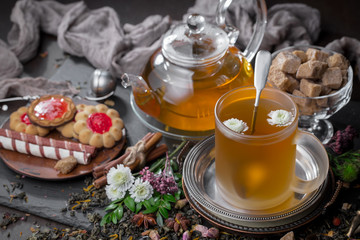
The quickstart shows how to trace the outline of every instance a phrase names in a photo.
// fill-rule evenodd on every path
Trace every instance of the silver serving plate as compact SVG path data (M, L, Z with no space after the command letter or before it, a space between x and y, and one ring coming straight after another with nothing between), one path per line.
M277 207L265 210L257 211L248 210L237 208L231 205L224 200L217 189L215 178L215 148L214 150L215 139L213 135L196 144L190 151L185 160L183 168L183 182L185 193L192 206L203 216L215 225L239 232L254 233L275 233L290 230L302 225L313 219L320 214L324 209L325 204L329 201L332 196L334 185L332 174L329 174L324 183L316 191L306 194L295 194L284 203ZM306 149L302 146L297 146L296 175L304 179L308 179L312 174L308 172L307 164L299 164L305 162L310 164L316 160L310 150Z

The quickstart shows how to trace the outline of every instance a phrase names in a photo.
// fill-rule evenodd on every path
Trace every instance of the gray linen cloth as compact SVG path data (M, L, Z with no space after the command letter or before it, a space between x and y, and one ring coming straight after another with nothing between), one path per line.
M262 43L261 49L272 51L288 46L314 43L318 38L320 30L320 13L318 10L303 4L278 4L271 7L268 11L268 19L266 29ZM256 19L255 1L251 0L234 0L229 7L225 17L227 23L239 28L240 33L237 43L241 50L245 48L251 37L253 32ZM208 21L215 22L216 11L218 0L197 0L194 6L189 8L188 13L199 13L205 17Z
M354 69L354 74L358 74L360 70L360 41L354 38L346 37L341 37L343 38L339 39L333 41L326 45L326 48L330 49L334 51L342 54L347 57L351 64Z
M75 56L84 57L95 67L110 70L116 77L120 77L124 72L136 74L140 74L144 66L153 52L161 46L161 39L164 33L168 30L172 23L168 16L163 17L156 15L147 17L143 22L134 25L125 23L122 27L118 15L112 8L106 7L93 10L88 9L84 2L77 2L69 4L63 4L53 1L18 0L11 14L11 20L14 24L8 35L8 44L0 40L0 83L6 79L8 87L0 89L0 98L11 96L21 95L31 88L33 82L32 78L20 79L15 78L22 72L22 66L20 62L25 62L31 59L36 55L40 38L40 31L57 36L59 46L66 52ZM313 44L317 40L320 30L320 11L303 4L278 4L268 9L268 22L261 48L272 51L288 46L303 44ZM245 0L234 0L226 13L226 21L240 29L240 34L237 44L241 50L245 47L252 34L256 17L253 1ZM203 15L210 21L214 22L218 0L196 0L194 6L190 8L184 18L191 13L199 13ZM350 45L357 45L357 39L350 41L341 41L337 46L348 50ZM48 81L45 85L38 85L41 90L52 88L58 83ZM55 86L62 92L70 89L68 85ZM12 91L8 89L15 89L11 84L23 90ZM356 62L358 57L354 57ZM23 84L18 84L19 80Z
M79 92L68 82L54 82L49 80L42 77L35 78L27 77L22 78L18 78L12 79L14 78L5 79L1 81L0 99L9 96L24 96L29 95L33 96L37 95L56 94L67 95L71 96Z

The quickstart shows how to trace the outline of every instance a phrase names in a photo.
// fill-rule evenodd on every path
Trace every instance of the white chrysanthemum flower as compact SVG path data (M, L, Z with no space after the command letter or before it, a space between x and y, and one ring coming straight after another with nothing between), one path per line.
M118 187L115 185L108 185L105 187L106 193L108 198L112 201L123 198L124 197L126 192L124 191L120 191Z
M236 118L232 118L223 122L225 126L226 126L232 130L238 133L240 133L244 132L248 130L248 126L247 126L246 122L243 121Z
M131 172L130 168L126 167L125 168L123 164L119 164L116 169L114 167L110 169L107 175L107 180L108 184L116 186L119 190L124 192L129 189L132 185L134 181L134 178Z
M285 126L290 125L294 118L294 117L291 112L284 110L274 110L276 111L272 111L267 115L271 118L267 119L267 120L270 125Z
M137 203L141 202L150 198L152 198L151 197L153 193L153 188L149 182L147 181L143 181L142 179L138 178L137 178L134 183L134 184L130 190L129 191L131 196L134 200Z

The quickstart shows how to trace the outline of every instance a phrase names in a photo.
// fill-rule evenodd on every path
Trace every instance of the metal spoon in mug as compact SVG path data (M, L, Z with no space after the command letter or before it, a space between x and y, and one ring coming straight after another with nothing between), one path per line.
M255 126L257 111L257 109L259 105L259 101L261 93L266 84L270 65L271 63L271 56L270 52L261 50L257 53L255 61L254 83L254 84L256 91L256 95L253 113L250 133L251 135L253 134L255 130Z
M90 87L91 95L96 95L94 96L85 96L85 98L89 100L96 101L103 100L111 96L115 93L116 86L116 79L112 76L110 72L105 70L99 69L97 69L93 72L92 77L90 83Z

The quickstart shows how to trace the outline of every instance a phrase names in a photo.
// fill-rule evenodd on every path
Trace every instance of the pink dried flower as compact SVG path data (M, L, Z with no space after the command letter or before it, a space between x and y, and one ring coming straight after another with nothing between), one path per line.
M219 236L219 230L217 228L211 227L213 228L209 228L207 232L205 237L212 238L218 238Z
M358 137L358 133L357 130L350 125L349 125L343 130L338 130L331 139L327 146L333 150L336 154L341 154L345 152L351 148L352 147L354 138Z
M195 226L195 230L200 232L202 235L202 237L214 238L218 238L219 236L219 230L216 228L211 227L211 228L208 229L208 228L202 225L199 225L199 224Z
M168 193L172 194L178 191L178 187L175 180L171 170L168 157L167 157L164 170L161 174L155 174L149 170L149 167L146 167L141 170L140 173L142 175L141 179L144 181L148 181L156 191L162 194L166 194Z
M184 232L182 236L182 240L190 240L191 239L191 235L190 230L189 232L188 230Z

